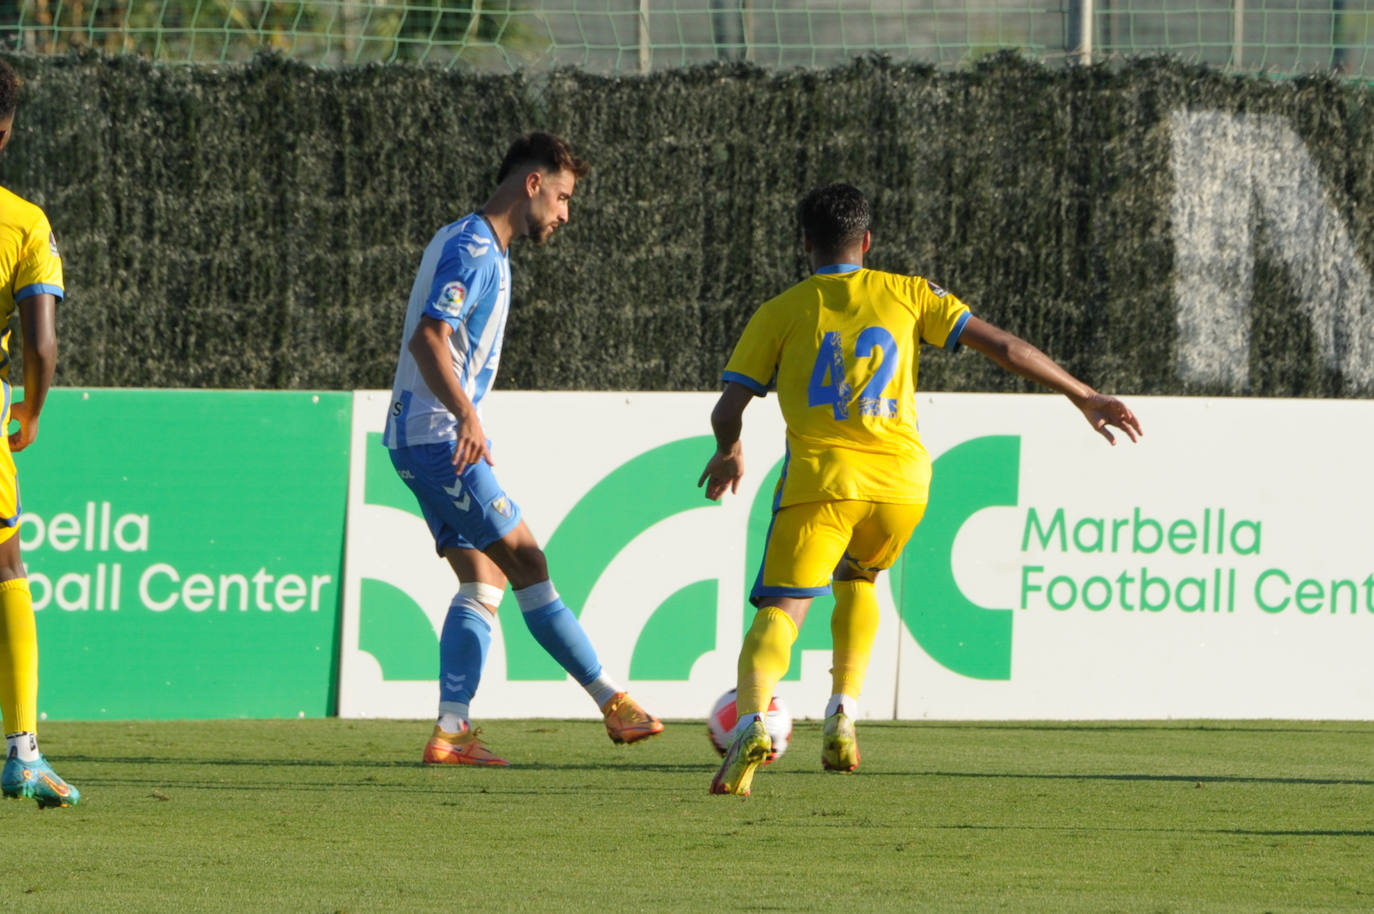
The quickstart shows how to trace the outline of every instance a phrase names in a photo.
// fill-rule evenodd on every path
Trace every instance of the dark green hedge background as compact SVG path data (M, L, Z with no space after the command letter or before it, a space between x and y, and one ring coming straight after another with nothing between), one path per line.
M0 181L46 208L64 252L69 298L60 307L60 385L93 386L356 389L389 387L409 288L421 250L436 229L484 202L504 148L515 135L536 127L564 133L595 168L577 190L571 223L543 248L520 242L511 252L515 287L499 386L528 389L714 389L734 339L755 306L804 275L793 211L799 196L818 183L844 179L864 187L875 203L873 267L928 275L970 303L976 313L1035 342L1094 386L1121 393L1220 393L1313 396L1366 395L1323 366L1308 333L1255 332L1246 390L1198 391L1176 376L1168 114L1181 107L1282 114L1306 142L1342 211L1362 260L1374 265L1374 110L1369 89L1318 78L1278 82L1232 77L1167 61L1060 71L1003 55L956 74L869 60L833 71L776 73L738 66L612 78L565 72L541 79L481 76L400 65L323 71L270 58L232 69L154 67L134 59L10 59L27 81L13 143L0 162ZM1025 386L974 355L930 354L921 373L926 389L1009 390ZM1262 330L1292 298L1283 269L1256 269L1255 322Z

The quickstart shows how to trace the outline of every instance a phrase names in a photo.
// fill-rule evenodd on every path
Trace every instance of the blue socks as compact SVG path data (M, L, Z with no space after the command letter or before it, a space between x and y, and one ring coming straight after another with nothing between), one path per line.
M465 718L467 706L476 692L492 637L492 630L487 611L471 597L459 594L451 604L440 636L440 695L441 709L445 705L461 705Z
M585 687L601 676L602 668L595 650L575 615L564 605L550 581L546 581L514 592L527 627L538 643L581 685Z
M453 600L446 615L440 639L440 726L447 731L457 732L469 715L469 705L476 693L492 638L492 621L486 605L499 601L500 593L493 588L485 601L462 591ZM605 674L590 640L574 614L561 600L548 580L515 592L526 625L536 640L588 693L601 709L621 690L619 685Z

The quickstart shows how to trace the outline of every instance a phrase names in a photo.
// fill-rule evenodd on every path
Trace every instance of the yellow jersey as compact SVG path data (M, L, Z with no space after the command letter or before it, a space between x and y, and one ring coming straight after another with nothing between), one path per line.
M915 398L921 342L953 349L971 312L963 302L923 277L898 275L839 263L825 268L762 305L749 321L723 373L724 381L741 383L762 397L774 383L787 430L787 455L774 508L813 501L852 500L898 503L926 503L932 462L918 434Z
M48 219L41 208L23 199L6 189L0 187L0 326L6 326L20 301L35 294L50 293L61 299L64 294L61 258ZM6 330L0 338L0 379L8 377L10 332Z

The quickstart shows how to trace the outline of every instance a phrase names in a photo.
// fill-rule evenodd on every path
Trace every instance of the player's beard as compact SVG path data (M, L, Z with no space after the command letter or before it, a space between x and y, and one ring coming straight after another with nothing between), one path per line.
M532 224L527 231L527 236L537 244L543 244L547 242L557 227L557 221L552 222Z

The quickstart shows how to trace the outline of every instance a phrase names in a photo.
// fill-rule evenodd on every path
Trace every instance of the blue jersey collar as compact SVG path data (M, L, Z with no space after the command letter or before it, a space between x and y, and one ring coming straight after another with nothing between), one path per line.
M507 247L503 247L500 242L500 238L489 218L484 212L479 210L476 214L480 217L489 235L492 242L500 249L502 254L505 255L507 251Z
M826 265L817 269L815 273L819 275L825 275L854 272L863 268L860 264L839 263Z

